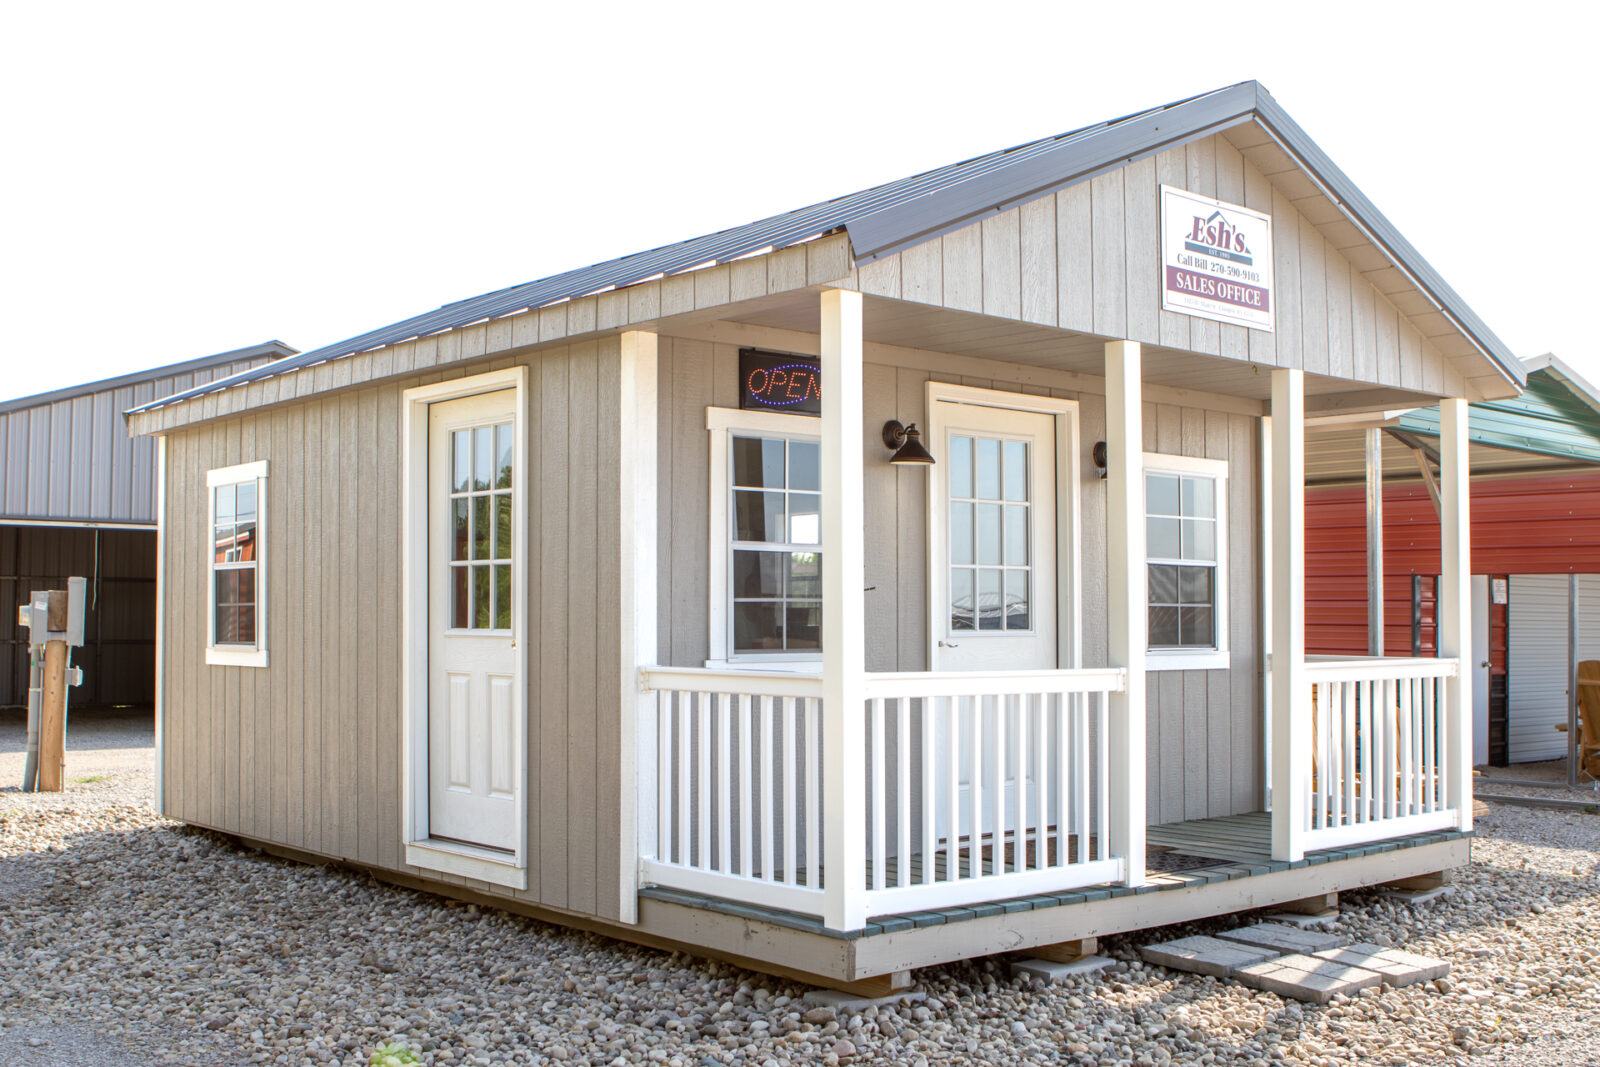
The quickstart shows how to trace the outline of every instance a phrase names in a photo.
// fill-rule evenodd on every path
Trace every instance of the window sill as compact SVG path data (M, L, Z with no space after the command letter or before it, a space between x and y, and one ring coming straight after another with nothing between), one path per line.
M429 839L425 841L407 843L405 847L405 864L421 869L471 878L512 889L523 890L527 889L527 868L517 865L512 856L490 849Z
M205 662L210 665L264 668L268 667L268 652L263 649L253 649L218 647L212 646L205 649Z
M1163 650L1153 650L1146 653L1146 671L1222 670L1231 668L1231 656L1227 649L1186 652Z

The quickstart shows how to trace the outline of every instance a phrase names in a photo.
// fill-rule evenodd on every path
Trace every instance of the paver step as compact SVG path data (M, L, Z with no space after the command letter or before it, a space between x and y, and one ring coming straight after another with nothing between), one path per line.
M1235 943L1208 936L1192 936L1141 948L1141 955L1147 962L1173 969L1226 978L1239 968L1270 959L1280 954L1277 950L1267 947Z
M1291 954L1238 968L1232 975L1244 984L1261 990L1312 1003L1322 1004L1339 994L1350 995L1379 985L1382 979L1379 973L1364 968L1309 955Z
M1218 937L1227 941L1275 949L1280 953L1310 953L1342 947L1350 941L1346 937L1317 930L1298 928L1282 924L1264 922L1220 933Z
M1357 943L1341 948L1324 950L1313 953L1316 957L1342 964L1354 966L1378 973L1386 985L1398 987L1434 980L1448 974L1451 965L1447 962L1422 956L1399 949L1384 947L1369 943Z

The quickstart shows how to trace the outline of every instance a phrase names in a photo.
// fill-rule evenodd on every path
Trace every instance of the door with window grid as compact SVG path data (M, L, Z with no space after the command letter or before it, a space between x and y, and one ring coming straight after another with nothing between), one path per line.
M974 404L935 401L930 421L937 460L930 483L932 536L933 669L938 671L1054 669L1058 666L1057 516L1055 415ZM1004 718L1010 735L1025 724L1018 698L974 697L971 715L962 715L954 738L944 723L935 722L938 766L955 759L959 781L959 836L995 833L993 798L973 825L973 752L994 752ZM1019 790L1029 787L1029 768L1017 766L1014 745L1004 754L1006 810L1017 812ZM952 832L947 814L939 811L937 833L942 839Z
M513 528L513 495L526 490L516 461L514 390L504 390L431 405L429 419L429 689L428 700L429 836L511 852L516 848L520 738L516 720L514 603L520 566L518 531Z

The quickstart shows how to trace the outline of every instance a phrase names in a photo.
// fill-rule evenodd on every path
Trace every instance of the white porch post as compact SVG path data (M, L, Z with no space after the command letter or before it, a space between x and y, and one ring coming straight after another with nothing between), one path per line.
M1311 740L1310 695L1305 680L1304 575L1304 372L1298 369L1280 369L1272 372L1271 439L1271 543L1272 653L1271 673L1272 859L1291 862L1304 857L1303 835L1307 827Z
M823 595L823 682L824 922L828 928L841 931L857 929L865 924L866 775L863 731L865 682L864 635L863 321L862 298L858 292L830 289L821 294L820 362L822 402L821 448Z
M619 514L618 586L620 593L620 691L622 698L619 752L622 789L619 921L636 923L640 860L657 857L657 694L640 691L640 668L657 663L657 377L658 339L655 333L628 331L620 336L618 396L619 438L618 465Z
M1112 856L1126 857L1125 885L1139 885L1145 881L1146 797L1146 574L1142 412L1141 347L1136 341L1111 341L1105 345L1107 470L1108 562L1108 665L1126 670L1126 691L1111 695L1108 706L1109 806L1108 831Z
M1384 656L1384 615L1383 504L1382 429L1369 427L1365 433L1366 473L1367 568L1369 655Z
M1446 775L1446 803L1458 813L1461 830L1472 829L1471 775L1473 751L1472 730L1473 692L1470 523L1468 444L1469 405L1465 399L1447 399L1440 402L1440 483L1441 571L1438 608L1438 656L1458 660L1456 676L1446 680L1447 716L1445 748L1440 758Z

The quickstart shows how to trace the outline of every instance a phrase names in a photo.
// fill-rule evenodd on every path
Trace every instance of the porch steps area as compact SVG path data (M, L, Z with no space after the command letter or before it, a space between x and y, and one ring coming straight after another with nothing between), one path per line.
M855 931L831 931L817 918L756 904L657 886L640 888L640 897L753 920L845 941L1001 915L1078 905L1115 898L1169 891L1292 870L1461 839L1472 835L1450 830L1405 836L1379 842L1309 853L1302 860L1291 862L1270 860L1270 816L1266 813L1254 813L1148 828L1148 840L1179 855L1202 858L1202 865L1177 869L1153 856L1145 884L1137 887L1111 885L969 905L877 917Z
M1223 932L1216 937L1196 936L1146 946L1140 951L1145 961L1171 969L1236 980L1253 988L1312 1003L1325 1003L1336 995L1350 995L1379 985L1404 986L1440 978L1449 971L1449 963L1367 943L1349 945L1346 938L1266 922Z

